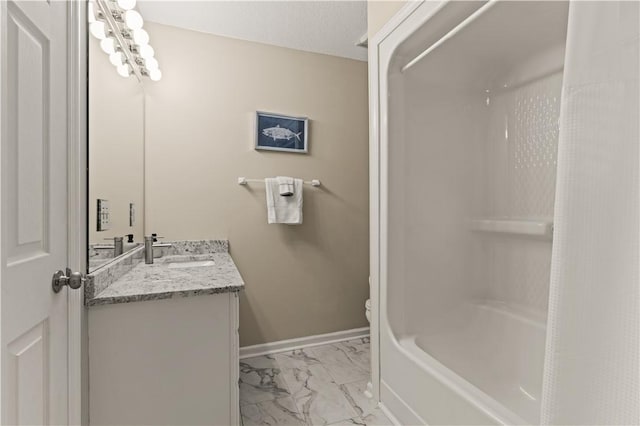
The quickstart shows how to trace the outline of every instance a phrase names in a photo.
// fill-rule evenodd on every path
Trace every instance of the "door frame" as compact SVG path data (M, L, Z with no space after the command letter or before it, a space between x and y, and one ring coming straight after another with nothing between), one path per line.
M87 45L86 0L67 2L67 12L68 26L67 38L68 56L67 68L68 148L67 178L68 194L68 267L84 273L86 269L87 225L87 99ZM86 346L83 336L86 331L86 318L83 299L83 291L67 291L68 305L68 417L68 424L87 424L88 412L85 400L88 389L87 373ZM0 82L3 82L7 61L2 31L0 34ZM4 138L3 122L7 121L0 105L0 140ZM6 28L6 19L5 8L0 8L0 27ZM0 84L0 99L7 90L4 84ZM2 346L0 344L0 360L3 360ZM2 179L0 173L0 196L2 189ZM0 299L0 318L2 318L2 305ZM0 386L0 401L2 401L2 386ZM0 419L3 414L0 402ZM2 231L0 226L0 241L2 237ZM2 278L0 274L0 288L2 285ZM0 221L3 216L0 208Z
M87 100L88 70L86 0L67 2L68 36L68 61L67 65L68 85L68 213L68 267L75 271L86 273L87 252L88 214L87 210L88 136L88 113ZM88 354L87 317L84 305L84 285L80 291L67 291L68 306L68 421L70 425L88 424Z

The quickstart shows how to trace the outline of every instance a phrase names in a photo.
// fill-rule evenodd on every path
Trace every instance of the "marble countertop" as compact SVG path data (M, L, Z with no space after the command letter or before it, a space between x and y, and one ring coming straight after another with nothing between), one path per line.
M154 259L154 264L145 264L143 259L139 258L133 266L94 295L87 298L86 303L89 306L183 297L239 291L244 287L244 283L229 253L225 251L206 252L209 250L191 250L185 251L171 251L162 257ZM179 265L185 262L201 262L212 261L214 265L197 267L171 268L170 264Z

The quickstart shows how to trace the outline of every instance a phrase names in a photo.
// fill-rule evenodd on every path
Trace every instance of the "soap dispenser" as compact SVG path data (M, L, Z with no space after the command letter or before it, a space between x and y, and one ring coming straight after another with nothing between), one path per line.
M133 248L136 247L136 243L134 241L134 234L127 234L124 236L126 240L123 245L124 252L127 252Z

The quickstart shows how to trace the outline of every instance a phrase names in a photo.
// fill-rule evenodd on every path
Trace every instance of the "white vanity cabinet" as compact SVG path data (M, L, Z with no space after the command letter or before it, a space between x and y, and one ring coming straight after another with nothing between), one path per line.
M182 297L176 294L172 298L90 306L88 313L90 391L90 425L239 425L238 371L239 367L238 316L238 291L220 293Z

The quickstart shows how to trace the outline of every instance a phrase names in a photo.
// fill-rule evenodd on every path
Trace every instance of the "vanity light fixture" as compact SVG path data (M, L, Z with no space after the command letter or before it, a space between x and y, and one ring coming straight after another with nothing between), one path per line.
M123 77L129 77L131 73L131 69L129 65L127 64L123 64L116 67L118 74Z
M134 8L136 4L136 0L117 0L116 2L118 6L119 7L123 10L130 10Z
M132 38L135 45L141 46L148 45L150 39L148 34L144 29L140 28L141 29L134 29L132 33Z
M90 31L93 36L100 40L101 40L105 39L107 35L107 31L105 23L101 21L95 21L90 24Z
M137 49L137 54L144 59L147 59L151 57L154 57L154 50L149 44L141 46Z
M143 19L141 15L135 10L132 9L124 12L124 22L129 28L133 30L137 30L142 29L143 25Z
M114 38L112 37L108 37L102 40L101 39L100 45L101 49L108 55L110 55L116 52L116 42Z
M154 81L160 80L162 74L157 61L154 56L154 50L149 44L149 34L143 29L144 21L139 12L135 10L136 0L93 0L88 3L87 11L90 33L100 41L100 47L109 57L110 61L116 68L119 75L126 78L133 74L141 81L144 75Z

